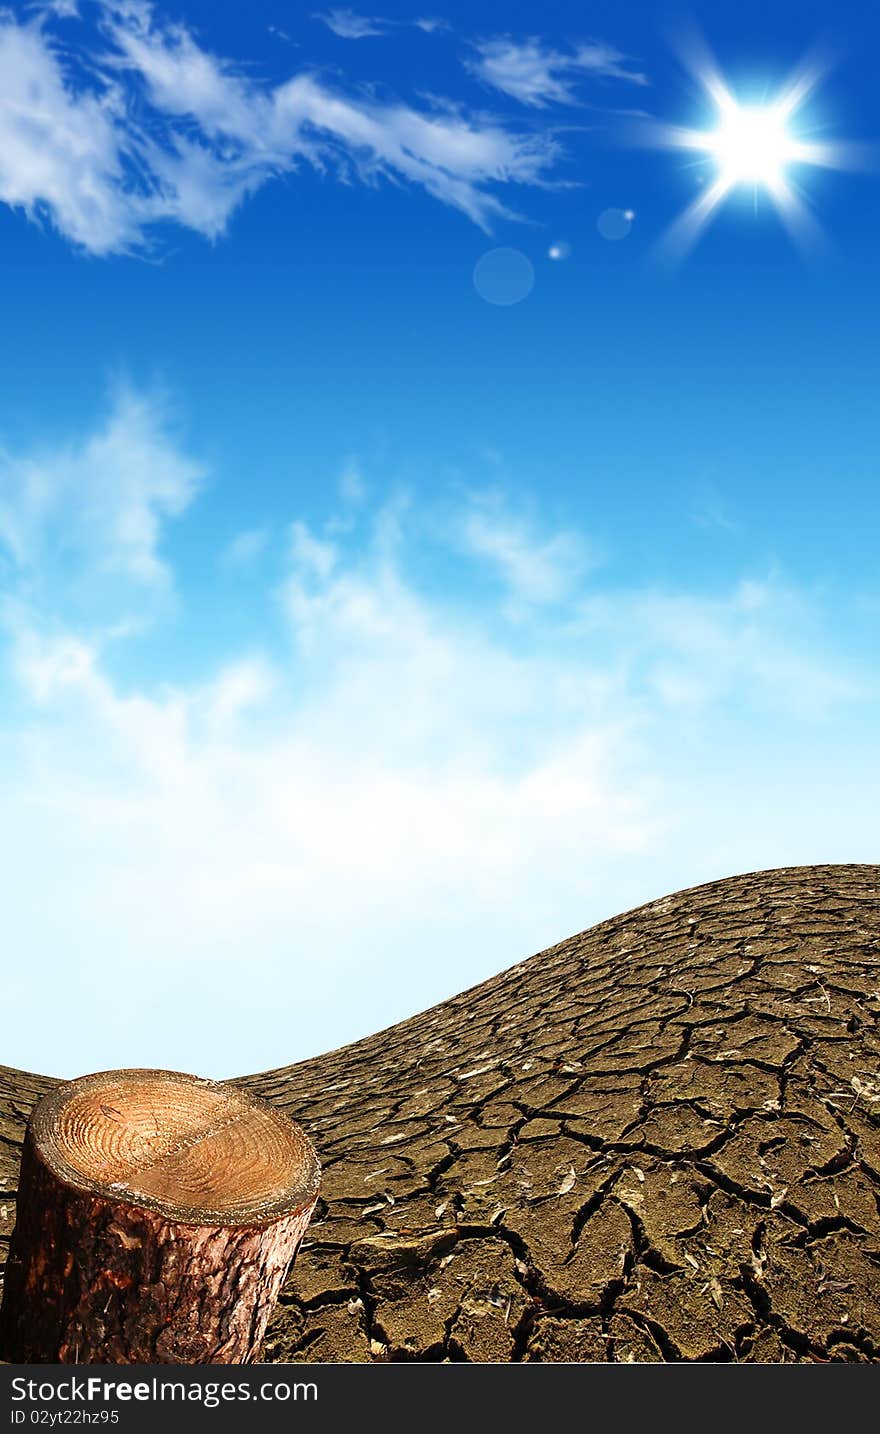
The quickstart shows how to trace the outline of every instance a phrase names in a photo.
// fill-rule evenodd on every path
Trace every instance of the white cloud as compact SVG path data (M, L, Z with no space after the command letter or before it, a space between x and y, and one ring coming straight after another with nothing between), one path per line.
M596 41L583 42L566 51L555 50L534 36L519 42L508 36L492 38L473 43L473 55L466 58L465 67L485 84L529 106L541 108L551 103L570 105L579 102L575 84L586 77L623 80L642 85L648 83L645 74L631 68L627 57L610 45Z
M0 199L10 206L22 208L32 219L48 214L57 228L75 243L98 253L124 249L137 241L145 217L143 197L126 193L128 166L131 156L122 121L123 100L119 88L108 83L92 90L77 91L67 80L59 57L40 26L19 24L9 12L0 12Z
M241 568L251 567L265 552L270 539L270 532L267 526L243 529L236 534L221 553L221 561L226 567Z
M144 244L156 224L176 223L214 239L223 233L235 209L260 186L304 163L367 182L405 182L458 209L482 227L510 211L495 189L544 182L560 151L552 137L518 132L500 121L447 106L417 109L397 100L380 101L369 91L348 93L305 68L274 86L206 50L186 27L163 22L146 0L101 0L102 52L79 57L67 33L63 48L55 39L46 12L25 23L0 10L0 200L52 225L76 245L96 255L130 251Z
M389 23L377 17L364 17L347 8L337 8L327 12L315 14L314 18L321 21L340 38L353 39L382 36L387 33Z
M295 568L321 580L328 579L336 566L339 554L337 549L333 544L315 537L304 523L297 521L291 525L291 556Z
M592 596L581 602L575 623L586 636L596 635L618 641L641 685L671 706L685 705L704 710L713 706L735 710L745 696L754 707L780 709L803 717L827 712L839 702L866 700L872 686L843 662L827 659L817 618L821 605L770 576L760 580L742 579L720 597L648 589Z
M493 567L506 585L514 601L527 604L554 603L570 595L589 564L588 548L583 539L571 532L558 532L545 536L535 531L526 519L512 512L497 491L475 496L460 516L460 539L464 549Z
M695 495L694 504L690 514L690 520L695 527L719 530L733 533L740 529L741 524L731 513L727 499L710 480L702 480Z
M72 19L79 18L80 12L77 0L39 0L35 8L42 9L55 15L59 18Z
M392 19L374 16L364 16L348 8L340 7L329 11L316 13L313 18L322 22L340 38L355 40L365 38L385 36L398 27L414 27L428 34L436 33L450 28L447 21L439 17L420 17L412 19Z
M50 568L63 572L69 564L90 575L113 574L147 585L165 585L169 572L159 550L162 521L182 514L198 492L204 473L197 461L182 452L170 428L167 412L161 398L137 393L123 386L118 390L105 420L93 433L64 447L17 456L0 450L0 550L24 576Z
M353 508L359 506L365 499L367 495L367 487L359 464L355 458L349 458L343 468L339 483L339 492L344 506Z
M222 1075L297 1059L405 1016L611 913L699 880L786 862L870 859L877 683L843 660L825 629L824 601L771 577L741 581L716 594L612 585L570 561L561 588L552 589L552 566L575 553L564 534L515 518L492 497L467 499L457 522L411 501L361 503L356 522L291 520L282 584L272 566L243 627L240 581L218 568L209 609L199 607L200 643L157 670L155 640L141 669L136 636L110 643L73 617L64 591L29 579L47 558L40 534L60 501L54 484L38 484L0 620L4 729L0 755L0 833L6 948L20 954L6 975L10 1007L27 1011L35 968L45 984L39 1019L8 1029L5 1060L70 1075L89 1065L159 1063ZM192 459L175 448L146 398L127 396L128 432L146 432L164 473L190 474ZM164 487L133 569L151 582L166 523L195 490L193 477ZM83 455L104 452L117 418L41 460L43 473L89 472ZM507 591L496 600L480 581L486 562L521 589L533 559L541 576L530 608L507 620ZM119 531L117 491L102 478L82 499L102 534ZM65 521L79 531L74 488L64 489ZM475 510L483 516L470 552L460 551ZM265 613L272 591L281 627L274 640ZM180 613L159 632L173 647ZM105 621L119 616L108 588Z

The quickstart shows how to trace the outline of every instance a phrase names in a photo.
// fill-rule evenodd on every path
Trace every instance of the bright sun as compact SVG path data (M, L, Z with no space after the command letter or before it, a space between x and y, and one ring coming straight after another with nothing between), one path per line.
M706 137L707 148L717 162L720 180L729 188L742 184L764 187L771 191L779 191L784 186L787 166L798 158L798 143L788 131L785 115L780 106L741 106L732 101L723 114L718 128Z
M714 109L714 121L703 130L652 123L649 130L651 142L699 154L713 166L694 201L672 226L665 246L682 253L689 248L721 204L736 191L748 190L756 200L761 192L768 196L792 234L799 239L821 237L820 229L798 186L804 166L857 167L857 146L825 143L805 137L799 115L820 77L816 66L805 66L767 103L746 103L734 96L705 47L700 45L696 53L684 57Z

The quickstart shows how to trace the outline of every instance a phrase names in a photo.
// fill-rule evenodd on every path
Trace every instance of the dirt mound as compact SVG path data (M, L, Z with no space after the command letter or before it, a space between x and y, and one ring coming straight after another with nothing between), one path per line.
M242 1078L243 1084L289 1110L305 1126L323 1158L322 1198L273 1321L263 1357L270 1360L612 1360L877 1361L880 1352L880 866L782 868L689 889L605 922L414 1018L343 1049L287 1068ZM12 1228L18 1142L31 1104L53 1081L0 1070L0 1238Z

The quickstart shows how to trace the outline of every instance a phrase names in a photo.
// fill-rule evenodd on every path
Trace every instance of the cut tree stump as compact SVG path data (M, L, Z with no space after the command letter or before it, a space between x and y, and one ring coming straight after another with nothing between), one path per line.
M89 1075L56 1088L36 1104L29 1122L23 1150L16 1226L12 1236L0 1321L0 1357L10 1362L241 1363L256 1360L269 1316L316 1203L320 1169L314 1149L299 1126L283 1113L239 1087L163 1070L122 1070Z

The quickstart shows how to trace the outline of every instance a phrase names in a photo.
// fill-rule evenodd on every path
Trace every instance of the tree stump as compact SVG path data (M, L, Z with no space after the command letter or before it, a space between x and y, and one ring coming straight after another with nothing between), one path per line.
M39 1101L30 1117L23 1149L16 1225L13 1232L0 1319L0 1357L10 1362L245 1363L257 1358L265 1327L316 1202L320 1170L315 1152L297 1123L240 1087L152 1069L92 1074L59 1087Z

